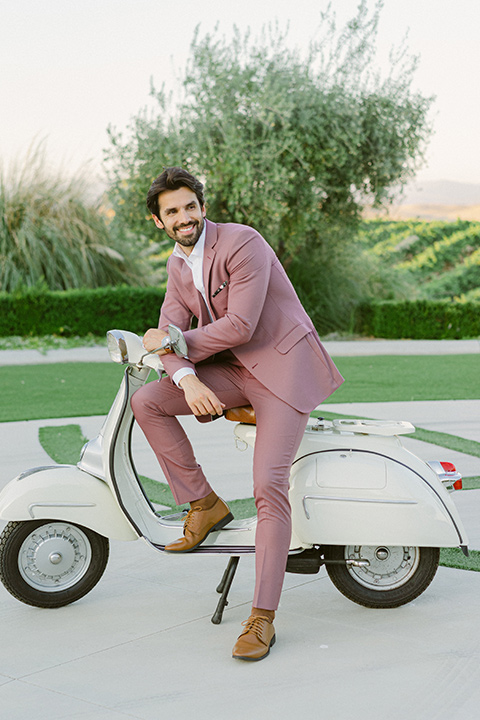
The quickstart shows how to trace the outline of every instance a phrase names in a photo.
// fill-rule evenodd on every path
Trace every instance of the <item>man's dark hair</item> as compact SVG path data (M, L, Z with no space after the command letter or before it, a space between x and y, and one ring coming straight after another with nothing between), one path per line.
M163 192L169 190L176 190L182 187L186 187L193 191L197 197L201 207L205 204L203 192L203 184L187 171L180 167L169 167L164 170L153 182L148 191L146 203L150 213L159 217L159 211L158 196Z

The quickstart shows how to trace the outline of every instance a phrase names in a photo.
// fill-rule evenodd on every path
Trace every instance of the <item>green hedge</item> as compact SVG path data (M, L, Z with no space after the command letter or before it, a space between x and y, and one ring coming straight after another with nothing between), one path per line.
M44 335L83 336L88 334L103 335L111 328L127 329L141 334L148 328L157 326L160 308L164 298L165 288L138 288L123 286L84 290L72 290L60 292L46 291L27 291L23 294L0 293L0 336L40 336ZM386 301L374 303L366 303L356 307L354 332L364 335L386 338L453 339L480 336L480 302L423 301L405 302Z
M52 291L27 291L23 294L0 293L0 336L29 336L55 335L68 336L103 335L111 328L127 329L141 334L148 328L157 326L160 308L165 294L165 288L140 288L124 286L84 290Z
M480 302L474 302L426 301L405 301L401 302L389 301L362 304L357 308L355 316L355 331L359 334L382 338L441 339L457 339L480 336Z

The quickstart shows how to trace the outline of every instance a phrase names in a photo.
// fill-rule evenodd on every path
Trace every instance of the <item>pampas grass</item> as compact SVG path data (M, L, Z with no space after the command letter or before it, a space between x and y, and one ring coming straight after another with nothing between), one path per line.
M127 258L123 249L112 241L106 219L100 212L100 203L89 200L91 183L85 169L69 179L65 173L49 171L42 143L31 148L22 160L15 163L8 172L0 167L0 290L11 292L31 287L45 287L52 290L138 283L140 275L131 258Z

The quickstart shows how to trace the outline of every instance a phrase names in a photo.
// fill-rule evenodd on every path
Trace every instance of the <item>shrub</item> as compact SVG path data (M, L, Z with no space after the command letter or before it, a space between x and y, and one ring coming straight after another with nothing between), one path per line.
M58 335L69 336L102 335L112 328L127 329L141 334L150 327L157 327L159 312L165 293L165 288L139 288L123 286L84 290L53 291L39 292L34 290L19 294L0 293L0 336L21 335Z
M33 336L52 335L71 336L102 335L112 328L126 329L141 334L148 328L157 326L160 308L164 298L165 287L151 288L136 288L124 286L84 290L74 290L58 292L39 292L34 290L19 294L0 293L0 336ZM480 303L478 293L458 302L438 301L395 302L390 301L359 304L355 310L350 305L342 311L350 313L355 332L365 335L388 338L440 339L447 338L454 339L480 336ZM314 304L315 297L310 295L308 309L320 334L343 329L339 326L324 325L325 320L322 303Z
M457 339L480 336L480 302L451 302L443 300L441 301L416 301L363 303L357 307L355 322L355 328L360 334L386 338L435 339Z

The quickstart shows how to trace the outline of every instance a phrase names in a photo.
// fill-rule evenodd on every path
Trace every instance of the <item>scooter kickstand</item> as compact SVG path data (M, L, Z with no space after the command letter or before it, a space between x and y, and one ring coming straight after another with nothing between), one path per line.
M216 590L219 593L221 593L216 609L211 619L212 624L220 624L222 619L224 610L228 603L227 597L236 572L240 557L236 556L230 557L230 558L221 580Z

